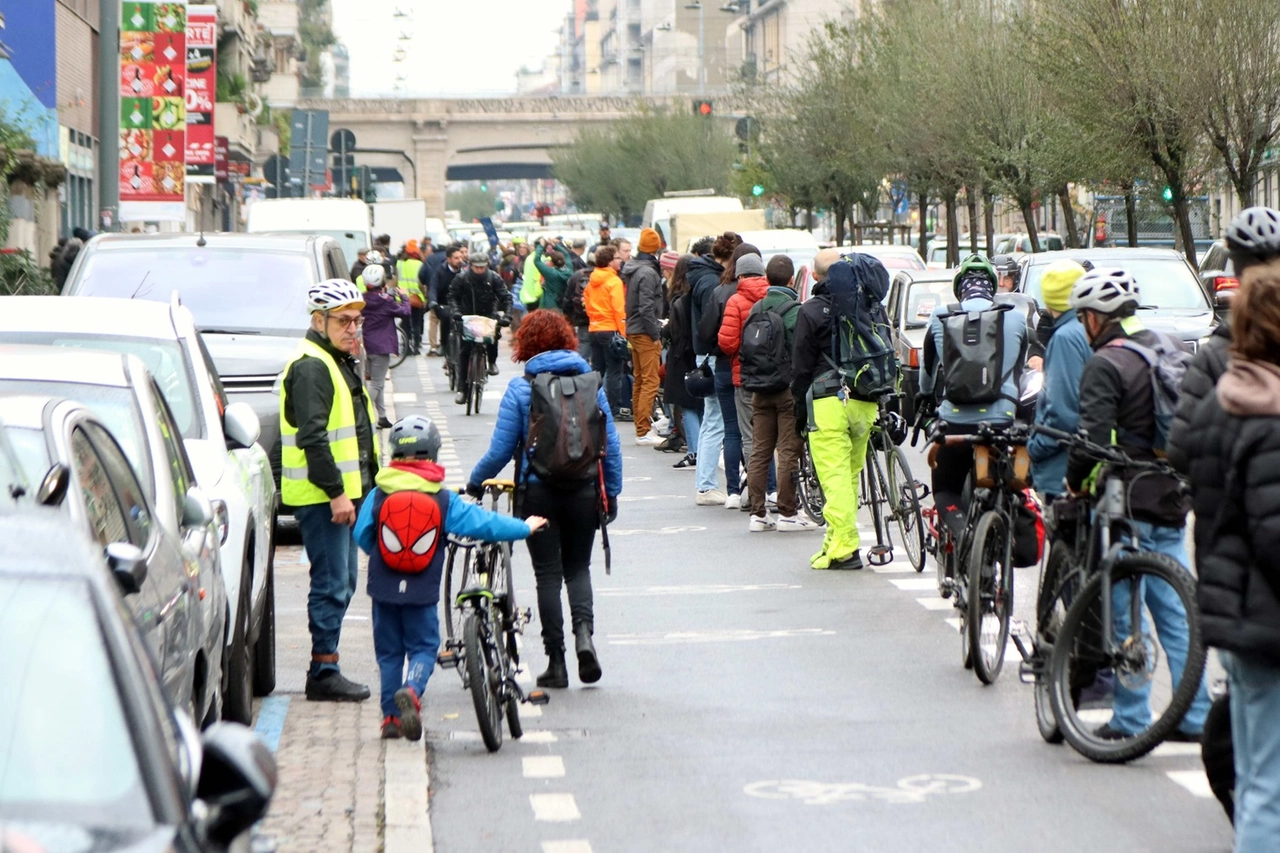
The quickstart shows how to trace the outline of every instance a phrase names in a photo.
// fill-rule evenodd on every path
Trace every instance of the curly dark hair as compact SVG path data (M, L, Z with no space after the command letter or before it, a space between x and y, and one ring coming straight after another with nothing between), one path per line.
M722 262L730 258L737 247L742 244L742 237L736 233L727 231L715 239L711 248L712 257L716 260Z
M555 350L566 350L577 351L578 341L573 329L562 314L549 310L534 310L525 317L515 335L512 360L518 362L525 362L542 353Z
M711 252L716 238L709 236L705 236L694 242L690 248L690 253L696 256L703 256Z
M608 267L617 255L617 249L611 245L605 245L596 250L594 257L594 263L596 268L601 268Z

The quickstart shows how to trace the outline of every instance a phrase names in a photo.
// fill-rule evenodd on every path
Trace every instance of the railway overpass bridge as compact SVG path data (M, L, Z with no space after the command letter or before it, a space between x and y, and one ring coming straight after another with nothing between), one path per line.
M644 108L692 109L690 97L654 98L631 96L554 96L454 99L303 99L296 108L328 111L330 132L346 127L357 136L356 163L378 166L411 166L406 177L406 193L426 200L430 216L442 216L445 208L445 182L451 180L551 177L551 150L570 144L581 128L606 125ZM728 100L721 97L715 103L717 117L731 116Z

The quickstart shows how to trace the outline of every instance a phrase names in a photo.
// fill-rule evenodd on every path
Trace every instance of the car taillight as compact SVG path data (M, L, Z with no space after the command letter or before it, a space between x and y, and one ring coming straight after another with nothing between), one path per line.
M919 350L913 347L908 354L908 366L912 368L919 368Z
M1226 290L1236 290L1239 286L1239 282L1237 278L1228 276L1218 276L1213 279L1215 292Z

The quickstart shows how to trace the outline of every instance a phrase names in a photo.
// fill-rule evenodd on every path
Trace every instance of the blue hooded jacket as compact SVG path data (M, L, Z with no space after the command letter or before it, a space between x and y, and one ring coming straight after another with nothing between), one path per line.
M498 475L505 466L514 459L519 446L525 442L531 396L531 386L527 376L543 373L572 376L589 372L591 368L577 352L566 350L543 352L528 361L525 375L515 378L509 383L500 405L490 446L471 473L469 482L477 485ZM604 461L605 485L606 493L611 500L621 493L622 486L622 463L619 438L610 411L603 385L598 392L598 403L606 418L607 452ZM527 459L522 470L529 471ZM529 479L537 479L530 470Z
M993 403L956 405L942 398L938 406L938 416L950 425L974 426L985 421L994 425L1007 425L1014 421L1019 393L1020 374L1025 362L1029 340L1027 325L1018 311L1008 311L1003 322L1004 339L1002 372L1006 377L1002 386L1003 398ZM923 393L935 393L935 386L940 386L944 332L941 315L947 313L947 306L939 306L931 317L923 351L920 388ZM978 297L964 300L959 304L965 312L988 310L994 303L992 299Z
M1093 353L1083 326L1072 308L1057 318L1044 357L1044 382L1038 402L1035 423L1074 434L1079 426L1080 410L1079 406L1080 384L1085 365ZM1043 494L1054 495L1063 494L1068 452L1053 439L1037 433L1028 443L1028 452L1032 462L1032 472L1035 485Z

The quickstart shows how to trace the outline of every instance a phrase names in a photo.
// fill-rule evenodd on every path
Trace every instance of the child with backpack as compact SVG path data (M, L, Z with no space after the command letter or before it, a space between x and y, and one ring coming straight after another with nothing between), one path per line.
M617 499L623 483L620 444L600 378L577 352L578 341L563 314L538 310L527 317L514 341L514 360L527 362L524 375L511 381L501 402L490 446L471 474L466 491L477 494L483 481L497 475L509 462L515 461L516 513L529 518L535 513L548 519L547 532L527 541L536 581L539 619L549 667L536 678L539 687L568 687L561 589L567 587L580 681L589 684L599 680L602 673L593 639L594 619L590 564L596 531L617 518Z
M375 651L381 678L382 739L406 738L415 742L422 737L421 698L434 667L440 643L438 604L446 552L445 539L451 534L484 541L507 541L524 539L547 524L545 519L533 515L522 521L489 511L441 488L446 472L436 461L441 444L440 432L429 418L412 414L396 423L390 433L391 462L376 475L376 488L362 503L354 531L357 544L369 556L367 591L373 600L372 617Z

